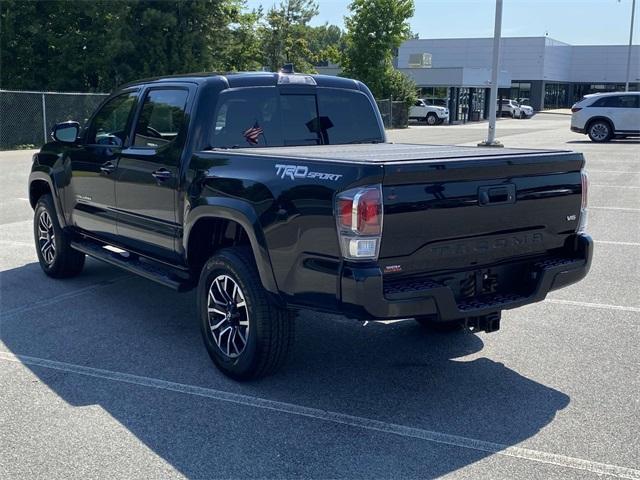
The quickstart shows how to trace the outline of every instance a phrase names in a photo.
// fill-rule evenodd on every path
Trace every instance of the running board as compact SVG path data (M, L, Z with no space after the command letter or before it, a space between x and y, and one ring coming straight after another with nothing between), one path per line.
M193 284L188 277L187 273L155 261L143 258L125 251L128 255L107 250L103 247L108 246L91 240L86 239L81 241L71 241L71 247L94 258L116 266L133 273L178 291L186 291L193 288Z

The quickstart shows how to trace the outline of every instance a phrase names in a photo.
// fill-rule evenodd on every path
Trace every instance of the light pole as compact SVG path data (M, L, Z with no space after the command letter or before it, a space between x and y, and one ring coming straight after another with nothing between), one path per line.
M627 59L627 64L625 82L625 91L629 92L629 83L630 69L632 48L633 34L634 26L635 6L636 0L632 0L631 24L630 27L629 41Z
M493 50L492 73L491 81L489 113L489 120L488 135L486 140L478 144L478 146L495 147L502 147L503 145L495 139L495 130L497 103L498 83L500 43L501 33L502 11L503 0L496 0L495 21L494 31Z

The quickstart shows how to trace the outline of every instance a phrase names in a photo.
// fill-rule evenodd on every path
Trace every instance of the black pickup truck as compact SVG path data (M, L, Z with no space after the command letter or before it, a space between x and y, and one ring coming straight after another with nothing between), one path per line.
M361 320L415 318L420 324L445 330L465 327L486 332L498 330L501 311L545 299L546 293L583 279L590 267L593 241L585 234L587 181L582 154L572 152L386 143L382 120L369 89L358 81L335 77L263 72L253 73L192 75L145 80L126 85L108 97L82 130L76 121L55 125L50 142L34 155L28 194L34 211L34 235L40 265L47 275L58 278L80 274L87 254L180 291L197 288L199 318L206 348L218 368L235 379L257 378L275 371L283 362L293 342L295 311L305 309L337 313Z

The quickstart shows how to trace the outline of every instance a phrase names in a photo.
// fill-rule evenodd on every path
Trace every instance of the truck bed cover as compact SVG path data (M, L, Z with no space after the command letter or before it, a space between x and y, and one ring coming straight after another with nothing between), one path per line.
M498 159L506 156L519 157L571 155L576 155L575 152L563 150L542 150L510 148L491 148L443 145L379 143L366 143L368 144L338 145L323 145L278 147L223 149L225 153L248 155L263 155L272 157L293 158L309 160L317 160L371 163L430 162L438 162L444 160L462 159L466 160L491 158ZM219 148L213 150L220 152Z

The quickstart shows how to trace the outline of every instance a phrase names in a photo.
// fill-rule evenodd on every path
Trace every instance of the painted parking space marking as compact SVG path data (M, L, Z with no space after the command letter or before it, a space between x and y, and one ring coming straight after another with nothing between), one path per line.
M631 242L611 241L595 240L593 241L597 244L613 245L624 246L640 246L640 242Z
M640 171L629 171L609 170L603 170L587 168L586 171L589 173L595 172L596 173L609 173L628 174L635 174L640 175Z
M607 188L626 189L640 189L640 186L625 186L610 184L591 184L588 186L593 187Z
M89 292L111 286L122 281L132 278L134 278L133 275L124 275L113 279L101 281L94 284L49 298L34 302L18 307L4 311L0 315L0 321L8 319L22 313L46 306L47 306L79 296Z
M86 376L211 399L224 402L283 413L338 424L446 445L528 460L535 462L555 465L567 468L627 479L640 480L640 470L631 468L541 451L480 440L468 437L454 435L351 415L251 396L131 374L22 355L17 355L7 352L0 352L0 360L34 366Z
M640 313L640 307L624 306L618 305L587 302L569 300L552 298L547 298L544 302L567 305L577 306L600 309L615 310L622 311L635 312Z
M598 206L589 206L588 209L599 210L623 211L638 212L640 212L640 208L632 208L620 207Z

